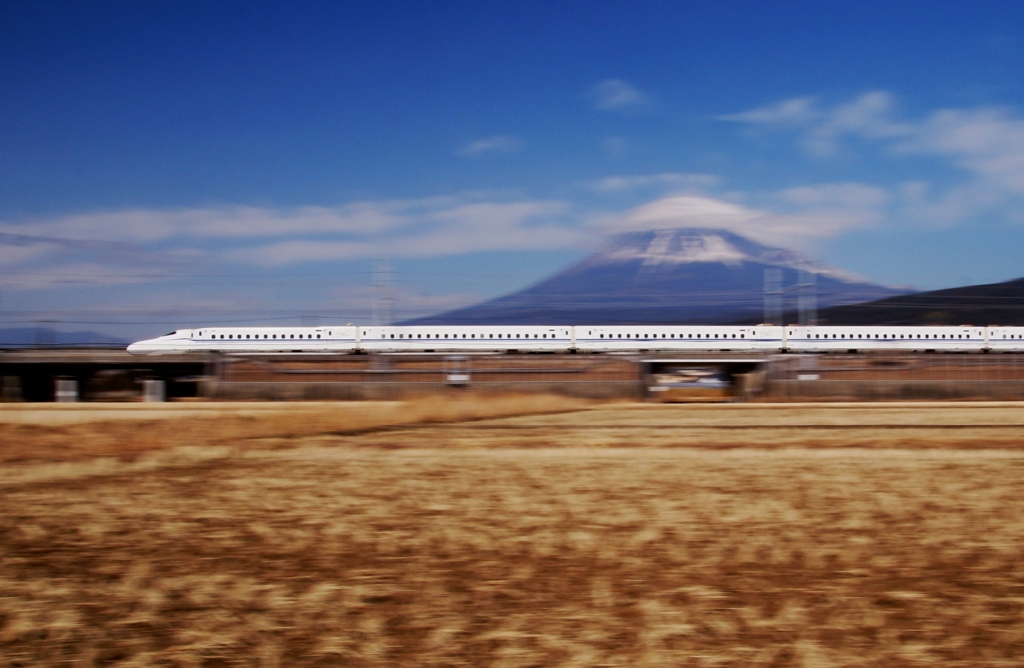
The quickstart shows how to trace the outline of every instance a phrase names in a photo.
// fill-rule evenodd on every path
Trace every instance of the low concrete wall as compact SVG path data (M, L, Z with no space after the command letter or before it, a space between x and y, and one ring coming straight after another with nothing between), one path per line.
M1024 400L1024 381L1012 380L960 381L918 381L804 380L776 380L766 384L764 398L770 401L811 400L846 400L863 401L896 400Z
M202 395L210 399L239 400L389 400L427 395L468 393L493 394L542 393L594 399L642 399L643 386L637 381L567 382L559 381L473 383L463 387L456 387L442 383L360 382L219 382L211 380L203 384Z

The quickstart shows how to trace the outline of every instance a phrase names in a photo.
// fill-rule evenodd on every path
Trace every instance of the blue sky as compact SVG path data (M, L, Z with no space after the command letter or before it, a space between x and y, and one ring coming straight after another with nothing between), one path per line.
M524 287L584 255L617 230L716 225L806 253L877 282L927 289L1024 277L1024 5L1014 2L646 2L31 2L0 3L0 328L51 320L66 329L82 327L136 335L193 323L368 320L372 302L371 267L375 259L395 267L397 315L422 315Z

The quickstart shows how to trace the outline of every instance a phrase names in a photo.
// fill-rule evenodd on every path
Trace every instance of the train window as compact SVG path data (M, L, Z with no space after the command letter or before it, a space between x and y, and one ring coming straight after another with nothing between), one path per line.
M602 334L600 334L600 338L602 338L603 340L604 336L603 334Z
M321 337L319 334L315 337L318 339L322 338Z
M691 332L689 335L688 333L688 338L693 338L693 336Z
M845 334L841 334L840 337L841 338L845 339Z
M741 334L740 337L741 338L745 338L745 334Z
M630 338L631 335L627 333L626 336L627 339Z
M498 336L499 340L500 339L502 338L502 334L499 333Z
M471 334L471 338L474 338L475 340L475 333L473 334Z
M958 339L962 338L962 335L958 335Z

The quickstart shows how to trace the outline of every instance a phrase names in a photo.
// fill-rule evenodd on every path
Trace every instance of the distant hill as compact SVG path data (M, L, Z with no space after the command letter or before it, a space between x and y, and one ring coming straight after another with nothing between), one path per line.
M89 331L60 332L49 328L30 327L0 329L0 348L7 347L52 346L110 346L127 345L126 341L100 333Z
M620 234L596 253L532 287L473 306L410 321L411 324L709 324L733 322L743 319L761 320L763 311L765 268L782 269L783 285L794 285L801 269L816 275L818 307L877 300L907 292L867 282L784 249L768 247L725 230L694 228Z
M818 324L851 325L1018 325L1024 326L1024 277L1007 282L961 287L894 297L863 304L839 306L820 310L818 314ZM791 314L787 322L795 322L796 314Z

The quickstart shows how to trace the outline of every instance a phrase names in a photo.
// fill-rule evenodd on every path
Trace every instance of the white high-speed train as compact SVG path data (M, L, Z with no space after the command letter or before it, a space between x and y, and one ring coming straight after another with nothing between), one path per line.
M718 351L802 352L865 351L992 352L1024 352L1024 327L928 326L781 326L771 325L737 326L580 325L572 326L413 326L367 327L349 325L313 327L215 327L179 330L163 336L130 344L126 350L132 354L162 354L195 352L248 353L490 352L563 352Z

